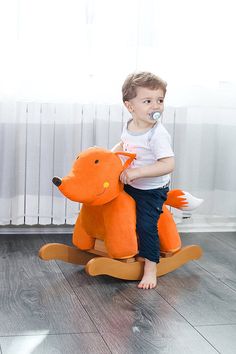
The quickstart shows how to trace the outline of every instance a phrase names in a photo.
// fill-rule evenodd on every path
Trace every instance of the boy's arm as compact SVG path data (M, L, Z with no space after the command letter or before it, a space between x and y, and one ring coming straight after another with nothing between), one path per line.
M171 173L174 169L174 157L167 157L165 158L159 159L156 163L138 168L127 169L123 171L120 177L121 182L125 183L126 184L135 179L143 177L157 177L165 175Z
M123 143L121 140L119 143L114 146L111 150L112 152L123 151Z

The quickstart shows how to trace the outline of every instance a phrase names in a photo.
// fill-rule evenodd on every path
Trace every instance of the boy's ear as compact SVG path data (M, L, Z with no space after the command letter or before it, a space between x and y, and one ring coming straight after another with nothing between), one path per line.
M114 154L118 156L120 159L123 165L123 170L125 170L132 162L136 157L136 154L129 153L121 151L116 152Z
M130 113L134 110L133 109L131 103L129 101L125 101L124 104L126 108L127 108Z

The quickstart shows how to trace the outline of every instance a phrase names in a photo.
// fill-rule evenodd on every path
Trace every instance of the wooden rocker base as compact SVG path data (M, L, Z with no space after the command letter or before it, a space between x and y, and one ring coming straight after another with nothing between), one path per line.
M117 278L127 280L138 280L142 279L144 262L136 260L135 258L124 260L118 260L107 257L107 254L95 249L87 251L83 251L63 244L55 243L47 244L42 247L39 252L39 257L44 260L59 260L70 263L82 265L85 265L85 269L88 274L92 276L103 275L108 275ZM190 245L182 248L171 256L165 257L161 257L160 261L157 265L157 276L161 276L175 270L191 260L195 260L201 257L202 253L201 247L197 245Z

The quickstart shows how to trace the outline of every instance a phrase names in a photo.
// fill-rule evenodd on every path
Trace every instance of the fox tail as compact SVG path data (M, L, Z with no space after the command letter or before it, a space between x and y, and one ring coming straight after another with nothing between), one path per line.
M203 200L204 199L197 198L192 195L189 193L178 189L174 189L169 192L165 204L178 209L185 211L191 211L197 208L202 204Z
M167 199L163 206L163 211L158 222L158 231L160 243L160 247L161 251L166 252L175 252L181 248L181 240L174 220L172 214L166 205L185 211L191 211L197 208L203 201L203 199L196 198L189 193L181 190L176 189L172 190L168 193Z

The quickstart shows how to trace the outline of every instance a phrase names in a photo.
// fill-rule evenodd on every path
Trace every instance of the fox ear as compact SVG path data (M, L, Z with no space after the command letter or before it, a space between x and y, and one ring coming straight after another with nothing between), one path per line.
M123 170L125 170L132 162L136 157L136 154L129 153L121 151L116 152L114 154L118 156L120 159L123 165Z

